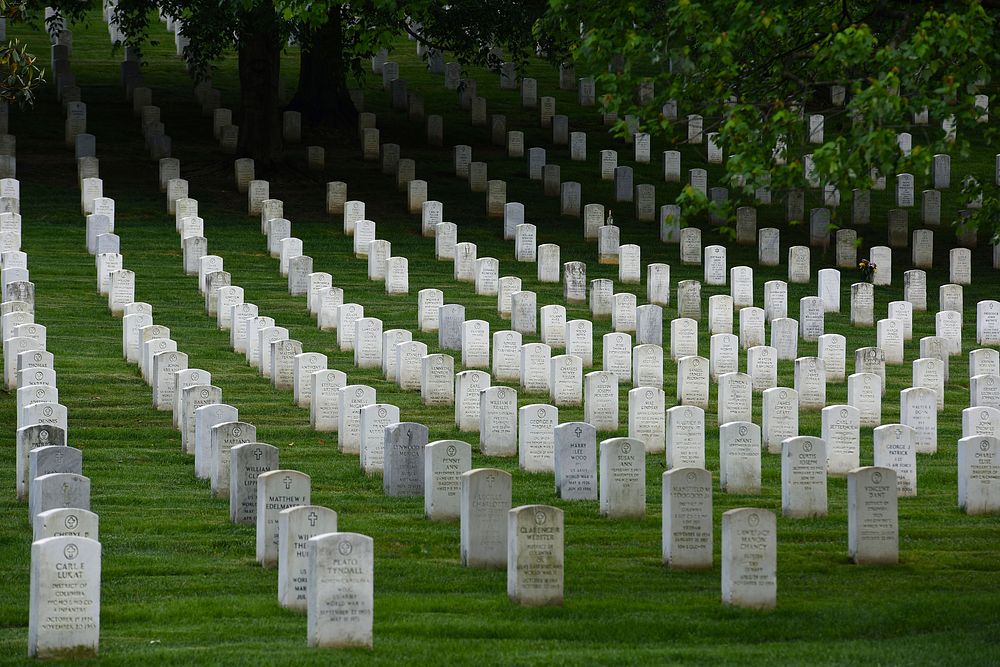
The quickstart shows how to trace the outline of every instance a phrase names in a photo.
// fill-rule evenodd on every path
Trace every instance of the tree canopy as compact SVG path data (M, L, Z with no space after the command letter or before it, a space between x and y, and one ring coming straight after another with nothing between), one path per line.
M299 0L200 0L188 1L119 0L114 16L126 37L126 44L140 50L150 38L150 26L158 10L176 19L189 43L184 53L197 78L210 77L212 65L232 48L238 53L241 90L239 116L241 153L256 158L272 158L280 151L278 91L279 55L291 40L300 46L300 72L296 94L289 107L302 112L307 123L353 124L357 115L348 93L348 77L363 78L367 61L394 38L406 31L429 47L454 54L461 62L496 65L498 52L506 53L506 59L524 59L533 49L532 28L547 6L540 0L512 4L501 0L467 0L446 5L428 0L409 2L381 0L306 2Z
M606 110L619 114L614 130L620 134L640 130L685 142L686 116L694 113L704 118L704 129L725 152L731 205L752 202L759 187L783 190L805 187L808 178L844 191L870 188L877 177L899 173L926 174L936 152L966 153L973 135L977 141L995 142L997 127L982 128L982 96L998 63L996 9L976 0L934 3L881 0L832 0L803 3L795 0L719 0L664 2L636 0L608 12L605 4L592 0L551 0L548 14L535 28L539 38L548 40L554 57L572 60L579 71L593 72ZM931 141L904 153L897 144L897 134L914 122L940 128L930 134ZM827 126L840 127L812 146L805 111L824 114ZM973 217L996 227L996 188ZM699 211L707 202L689 188L680 198L687 211ZM807 174L803 154L811 153L814 171ZM970 184L970 198L977 195L982 184ZM635 93L644 86L648 94L640 99Z

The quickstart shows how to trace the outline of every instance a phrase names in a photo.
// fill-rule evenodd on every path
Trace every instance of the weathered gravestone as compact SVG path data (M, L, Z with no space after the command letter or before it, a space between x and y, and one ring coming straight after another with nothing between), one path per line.
M384 431L384 461L383 492L389 496L422 496L424 492L424 467L425 447L428 443L428 428L424 425L412 422L402 422L386 427Z
M958 443L958 501L960 509L970 515L976 515L1000 512L1000 441L994 436L974 436L960 439Z
M337 532L337 513L329 508L313 505L298 505L279 511L278 516L278 601L282 607L302 612L307 611L309 581L308 540L322 534Z
M309 646L341 648L354 647L371 648L373 643L374 589L373 580L374 562L372 538L355 533L332 532L319 535L308 540L307 637Z
M462 475L471 469L471 448L469 444L458 440L440 440L428 444L424 450L424 515L431 520L452 520L460 518L461 502Z
M690 467L679 467L664 473L662 477L662 496L663 500L662 523L662 554L664 563L672 569L707 569L713 566L713 533L711 475L706 469Z
M722 517L722 599L725 604L742 607L768 609L775 607L777 590L776 565L777 558L775 514L767 510L752 508L740 508L726 511Z
M610 518L641 518L645 516L645 450L642 442L631 438L611 438L600 443L600 456L599 497L601 514Z
M485 568L501 568L507 565L507 514L511 507L511 474L501 470L487 468L471 470L462 474L460 508L461 563L466 567Z
M35 516L33 524L33 542L50 537L80 537L99 540L99 518L97 514L87 510L76 508L56 508L39 513Z
M827 463L826 446L823 440L807 436L799 436L786 439L781 444L781 471L782 515L789 518L801 518L827 515Z
M100 631L101 581L101 544L93 539L75 536L61 536L42 539L32 543L29 590L28 657L47 658L84 658L97 657Z
M250 442L234 446L230 451L230 486L229 491L230 519L234 524L256 525L258 505L257 499L258 477L262 474L278 469L279 449L266 443Z
M274 567L278 565L279 552L278 548L279 518L281 511L296 506L310 504L311 484L310 476L299 471L278 469L262 473L257 480L256 547L256 560L264 567Z
M557 606L563 603L564 554L564 531L563 510L545 505L526 505L511 509L508 513L507 536L507 593L511 601L526 606Z
M894 564L898 562L899 535L898 530L898 498L895 470L871 466L857 468L848 473L848 548L850 557L856 564Z

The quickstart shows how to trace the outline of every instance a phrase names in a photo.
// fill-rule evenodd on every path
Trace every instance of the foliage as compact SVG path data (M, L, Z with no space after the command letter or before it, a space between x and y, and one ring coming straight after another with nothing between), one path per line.
M348 3L331 0L324 2L308 2L304 0L274 0L283 17L294 26L315 27L328 22L330 11L339 10L347 19L343 55L351 63L353 72L358 79L365 77L365 60L384 48L391 47L394 40L402 31L431 50L447 52L462 64L486 66L496 71L502 62L508 61L523 65L535 49L532 27L543 15L547 5L543 0L529 0L525 2L508 2L504 0L464 0L448 3L425 0L405 2L398 0L366 0Z
M36 64L36 57L28 51L28 47L16 38L4 44L0 44L0 100L6 103L17 103L21 105L30 105L34 103L36 90L44 81L44 70ZM0 16L10 22L24 20L27 8L24 2L12 2L4 0L0 2Z
M21 107L35 104L37 88L45 82L45 71L37 62L37 57L29 50L29 46L18 39L14 39L0 45L0 100L8 104L15 103ZM30 20L32 13L54 3L47 3L28 0L0 0L0 16L9 23L18 23ZM57 8L46 20L46 28L51 40L55 43L64 25L64 13L73 18L81 18L90 3L79 0L68 0L62 4L62 13Z
M15 39L5 44L0 44L0 98L6 103L17 103L21 105L32 105L35 100L35 94L38 86L44 82L44 70L36 64L36 58L27 50L28 46Z
M551 41L553 58L571 58L581 70L596 72L606 111L619 114L615 130L620 136L630 131L625 116L636 116L640 130L685 141L685 115L700 114L727 156L726 167L733 207L753 202L756 189L767 186L778 192L806 186L803 154L812 153L816 179L844 191L870 188L878 175L902 173L926 174L935 152L965 153L980 115L975 96L987 85L998 63L996 12L976 0L927 4L885 0L843 0L802 3L795 0L711 0L668 3L638 0L607 13L604 2L552 0L547 16L535 29ZM951 121L954 133L937 132L930 142L903 156L895 136L923 113L936 125ZM810 146L805 112L825 114L827 130L823 142ZM996 209L996 188L985 196L981 216ZM703 209L706 203L687 196L684 214ZM651 82L654 92L645 100L634 95L642 82ZM667 102L676 102L680 120L673 120L663 111ZM843 87L846 102L832 100L832 86ZM997 130L993 125L982 134L987 143L995 142Z
M183 23L182 33L188 40L184 56L197 80L210 77L212 65L219 62L248 35L253 33L255 12L272 4L264 0L230 0L221 2L217 0L166 0L161 2L152 0L120 0L117 4L114 16L126 38L125 44L141 53L144 44L150 41L150 25L157 11ZM276 40L288 39L288 30L270 35ZM275 21L275 25L283 26L284 24Z

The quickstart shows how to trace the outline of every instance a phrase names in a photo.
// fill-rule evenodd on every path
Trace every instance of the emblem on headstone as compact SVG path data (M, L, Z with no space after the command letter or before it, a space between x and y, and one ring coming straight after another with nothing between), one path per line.
M456 455L457 451L457 447L454 445L449 445L447 448L447 454L449 457L453 457Z
M758 526L760 521L759 515L753 512L748 518L748 525L752 527Z
M353 550L353 545L349 541L345 540L338 544L338 552L343 556L347 556L351 554Z
M540 526L546 524L547 518L545 512L541 510L535 512L534 518L536 525Z
M72 530L76 529L79 523L78 517L74 514L70 514L65 517L64 524L67 529Z
M990 450L990 445L989 441L985 439L981 441L980 445L980 449L982 452L986 452Z
M813 442L808 440L803 443L803 451L807 453L811 452L813 449Z
M232 436L238 438L242 435L242 431L241 427L237 426L233 427L231 432Z
M79 547L74 543L70 543L65 546L63 552L66 559L71 561L76 559L79 553Z

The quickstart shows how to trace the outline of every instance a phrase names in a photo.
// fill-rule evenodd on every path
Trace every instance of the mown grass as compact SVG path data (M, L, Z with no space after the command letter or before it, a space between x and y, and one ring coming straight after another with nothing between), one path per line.
M425 521L420 499L385 498L380 479L363 476L356 458L338 454L335 435L311 432L307 413L245 365L205 313L195 278L182 276L179 240L157 185L156 164L145 158L139 126L117 85L118 67L96 13L90 25L74 27L73 65L88 105L88 129L96 135L106 196L114 197L125 265L137 273L136 299L150 302L194 367L206 368L244 419L257 425L259 440L279 446L282 466L311 474L314 502L338 510L341 528L375 538L375 650L329 652L306 649L304 618L278 607L275 572L255 565L253 528L229 524L225 500L211 499L207 483L196 479L167 413L155 412L137 369L121 360L120 325L96 293L93 260L86 252L73 155L62 146L62 115L49 90L34 110L13 115L24 218L23 246L37 290L36 321L48 326L48 347L55 355L61 401L69 407L69 442L84 450L104 547L101 649L103 663L317 664L330 662L528 664L785 662L790 663L978 664L998 662L1000 519L964 516L957 507L955 443L960 435L960 411L968 402L966 357L953 358L936 455L919 457L919 497L900 501L900 565L858 568L847 557L846 483L831 478L829 517L778 521L778 608L762 614L721 605L718 568L700 573L669 572L660 562L660 477L665 468L662 456L647 456L647 517L639 522L600 519L596 503L556 500L551 476L523 474L512 460L473 455L473 466L500 466L514 474L514 503L552 503L566 510L566 604L557 609L522 609L507 602L504 572L469 570L458 565L458 524ZM316 266L388 327L416 328L416 292L433 285L497 331L508 327L496 314L495 301L452 279L452 264L433 261L433 243L420 237L419 219L406 214L392 179L361 160L355 133L349 130L308 136L327 148L327 168L320 174L305 170L304 148L293 148L266 176ZM372 384L380 400L400 406L402 418L429 424L432 439L456 437L478 445L477 435L455 432L452 409L423 407L417 394L402 392L336 349L334 334L317 330L301 298L292 298L233 184L231 158L218 150L169 39L144 71L205 222L210 252L219 254L248 299L355 382ZM670 262L674 281L700 277L701 269L680 266L676 247L659 244L655 225L634 222L629 205L614 205L611 184L598 180L598 149L617 146L621 163L630 163L630 149L604 135L595 112L576 108L573 93L557 91L556 74L541 64L532 67L541 94L555 93L558 111L571 113L571 128L588 130L588 162L570 163L567 148L552 148L533 111L521 110L516 92L500 91L497 79L475 72L491 112L505 112L509 129L524 129L527 146L544 145L566 179L584 183L584 201L614 206L624 242L641 243L644 261ZM489 129L472 127L440 80L423 72L407 41L396 52L410 86L425 96L427 113L444 113L446 144L469 143L489 165L489 177L508 180L508 201L523 201L542 242L560 243L563 260L586 259L590 278L617 278L617 268L597 265L595 244L582 242L581 222L558 216L558 201L541 197L541 185L528 180L524 163L489 145ZM485 219L485 200L452 175L450 148L426 148L423 125L392 111L376 80L366 90L368 109L378 112L384 141L398 141L461 236L501 262L501 275L520 275L542 304L562 303L561 286L537 284L534 264L517 264L497 222ZM24 506L14 501L14 476L0 476L0 556L7 581L0 599L0 645L6 662L26 656L30 530ZM324 215L324 182L347 180L350 198L362 199L394 253L410 257L410 296L390 298L366 278L366 264L354 258L338 219ZM933 334L936 285L947 282L948 229L936 231L935 268L928 274L930 312L915 314L913 341L906 344L907 365L888 368L883 424L898 420L898 391L908 387L920 337ZM742 505L781 510L778 457L764 455L761 496L714 494L715 515ZM996 296L988 246L975 249L976 284L965 289L964 353L974 348L975 301ZM847 335L849 350L874 343L874 329L854 329L848 324L850 272L843 272L843 312L826 316L827 331ZM707 227L704 241L729 244L729 265L754 265L758 305L764 281L784 277L784 268L756 267L756 249L733 246ZM8 434L0 465L10 473L14 464L14 394L0 394L0 429ZM783 224L783 206L760 207L759 226L780 226L783 248L806 240L804 229ZM873 221L863 247L883 243L891 192L873 194ZM900 295L909 252L895 254L892 286L877 291L877 314ZM637 168L636 182L657 183L658 204L672 200L678 188L661 184L659 159ZM983 149L953 166L953 173L991 176L992 151ZM713 387L706 441L707 467L719 471ZM229 105L237 103L232 61L226 61L215 77ZM816 292L814 284L789 286L789 315L797 316L797 299ZM819 435L819 413L801 414L800 432ZM597 321L594 329L596 367L609 322ZM846 383L828 385L828 403L846 402ZM871 431L862 430L862 464L872 463ZM669 361L664 370L669 407L677 377ZM704 157L684 147L684 169L703 165ZM780 362L779 384L792 386L792 364ZM813 252L813 272L832 263L832 255ZM621 436L626 433L627 388L621 386ZM562 408L561 421L582 419L582 408ZM959 207L954 188L944 196L946 213ZM295 59L284 60L286 81L295 81ZM816 354L816 344L799 342L799 355ZM568 318L587 317L585 308L568 306ZM413 333L434 351L437 336ZM521 393L521 405L548 399ZM707 356L708 338L701 326L700 351ZM704 286L703 298L727 290ZM29 35L43 54L44 37Z

